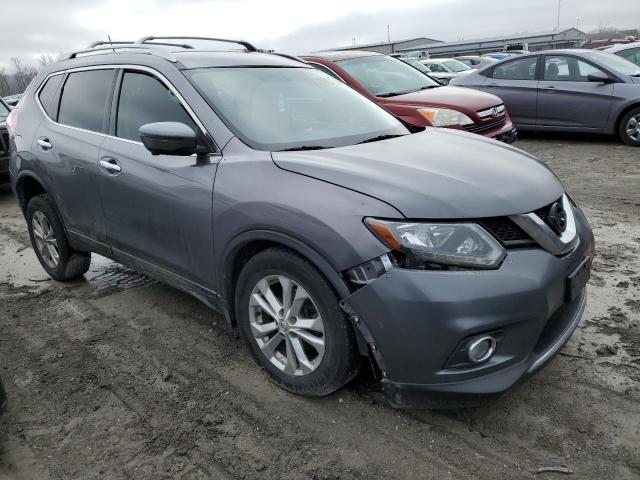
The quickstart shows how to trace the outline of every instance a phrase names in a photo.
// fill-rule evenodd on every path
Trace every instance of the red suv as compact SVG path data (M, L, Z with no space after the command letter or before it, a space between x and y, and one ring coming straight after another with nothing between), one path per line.
M301 57L315 67L339 79L385 108L407 124L418 127L427 126L443 127L467 131L510 143L517 138L516 130L501 99L493 95L464 88L444 86L410 65L390 56L372 52L357 51L325 52L309 54Z

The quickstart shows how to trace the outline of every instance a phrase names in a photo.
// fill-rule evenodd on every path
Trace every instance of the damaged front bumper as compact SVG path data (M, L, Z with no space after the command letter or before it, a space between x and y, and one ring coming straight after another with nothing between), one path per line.
M579 245L570 253L559 258L539 248L512 249L498 270L450 271L391 269L344 300L343 307L350 315L381 371L383 391L391 404L398 407L419 407L442 408L472 405L497 397L542 368L568 340L579 323L586 304L586 289L582 290L571 299L567 290L567 278L584 260L593 255L593 235L582 215L578 223ZM452 356L466 339L488 333L497 334L499 341L495 353L488 361L477 365L451 365Z

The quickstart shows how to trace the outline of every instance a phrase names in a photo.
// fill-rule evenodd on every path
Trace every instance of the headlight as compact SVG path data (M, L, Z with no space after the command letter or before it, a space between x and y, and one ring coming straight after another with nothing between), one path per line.
M498 241L477 224L469 223L436 223L392 222L366 217L365 222L378 238L394 250L410 254L426 262L449 265L479 268L497 268L506 255L506 251Z
M427 108L418 108L418 112L428 120L433 126L442 127L456 125L472 125L474 122L465 114L456 110L441 108L435 108L429 107Z

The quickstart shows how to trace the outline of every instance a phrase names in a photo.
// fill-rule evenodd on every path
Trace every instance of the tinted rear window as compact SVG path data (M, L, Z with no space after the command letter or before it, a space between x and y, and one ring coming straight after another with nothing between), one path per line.
M40 91L39 98L43 108L51 118L55 119L57 115L57 102L55 102L56 94L61 81L62 81L63 75L61 74L50 77L45 83L44 87Z
M111 91L114 74L114 70L92 70L81 72L71 73L64 85L59 109L58 122L63 124L97 132L102 132L107 100Z

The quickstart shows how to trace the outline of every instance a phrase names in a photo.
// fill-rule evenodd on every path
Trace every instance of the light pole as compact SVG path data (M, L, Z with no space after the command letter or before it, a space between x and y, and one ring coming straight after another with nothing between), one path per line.
M556 31L559 30L560 20L560 12L561 0L558 0L557 15L557 20Z

